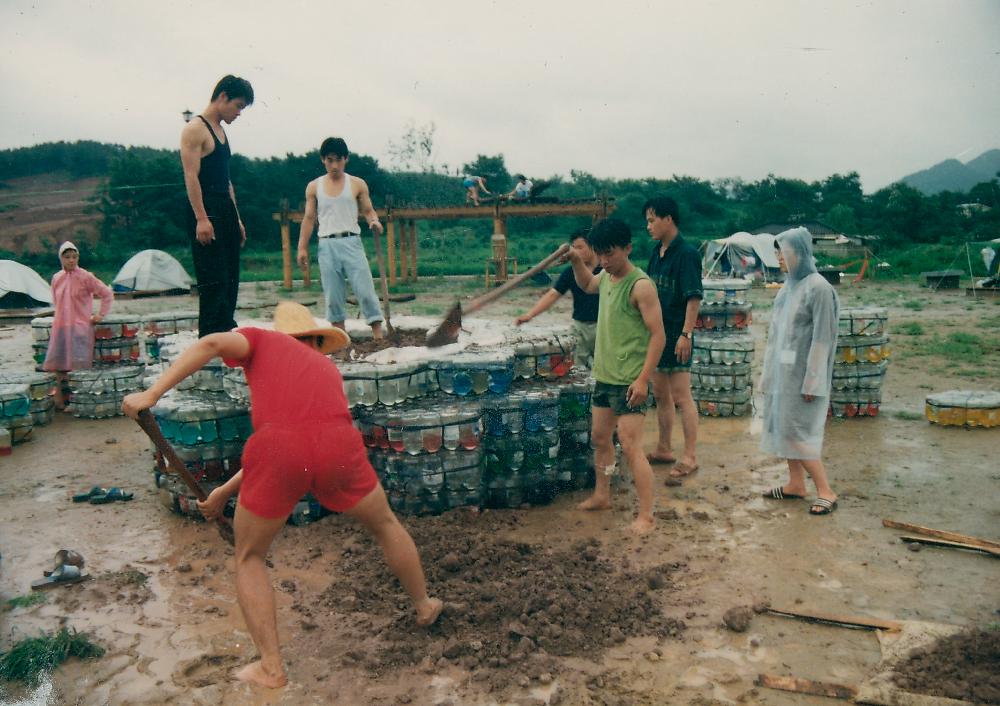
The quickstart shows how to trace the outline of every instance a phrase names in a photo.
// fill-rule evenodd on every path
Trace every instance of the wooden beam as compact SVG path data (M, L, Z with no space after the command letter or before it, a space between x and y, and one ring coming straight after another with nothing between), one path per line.
M899 538L904 542L911 543L915 543L976 551L986 553L995 556L1000 557L1000 550L985 547L967 543L957 542L927 537L910 536L904 535Z
M417 241L415 220L411 219L409 223L409 240L410 262L410 281L417 282Z
M903 626L901 622L864 617L840 615L800 610L794 611L769 608L766 612L773 615L803 620L809 622L825 624L853 629L866 629L873 630L878 629L890 631L900 631Z
M884 527L914 532L918 534L958 543L968 544L991 550L1000 550L1000 542L978 538L949 531L941 530L883 518L882 523Z
M395 218L387 218L386 229L386 244L388 264L388 276L390 284L396 284L395 261Z
M760 673L756 681L757 685L769 688L803 694L816 695L845 700L853 700L858 694L858 687L784 676Z

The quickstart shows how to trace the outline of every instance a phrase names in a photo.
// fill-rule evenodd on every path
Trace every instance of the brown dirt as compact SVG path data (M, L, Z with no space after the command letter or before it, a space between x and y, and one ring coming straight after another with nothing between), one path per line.
M580 540L564 549L504 538L506 533L522 524L524 511L478 513L463 511L408 524L425 564L429 584L448 601L444 614L430 630L415 630L411 613L399 605L399 585L381 560L379 550L366 535L343 548L343 571L319 597L319 604L359 624L378 616L394 616L374 634L382 644L364 659L363 666L377 676L393 672L402 667L420 664L491 671L488 680L494 688L515 681L519 662L535 677L562 672L556 657L600 657L608 648L636 636L649 636L658 641L679 637L684 622L664 616L663 602L672 590L671 575L685 567L678 563L636 570L622 556L606 552L598 539ZM344 660L353 665L359 656L349 651Z
M398 336L396 341L390 341L388 335L378 340L370 338L354 341L349 349L354 355L363 356L392 347L424 346L426 339L426 331L396 330Z
M895 668L894 683L905 691L967 701L979 704L1000 704L1000 629L968 631L939 640L931 646L914 649L908 660Z
M73 180L57 173L6 180L0 190L0 206L18 206L0 213L0 249L9 250L15 254L53 252L55 244L68 239L93 243L98 236L99 214L93 211L92 199L103 179L97 178ZM53 257L53 270L58 269L58 262Z

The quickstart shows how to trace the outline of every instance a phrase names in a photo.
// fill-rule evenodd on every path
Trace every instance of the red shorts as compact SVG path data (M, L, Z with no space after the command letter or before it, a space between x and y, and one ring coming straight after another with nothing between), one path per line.
M248 510L261 517L272 519L289 515L298 501L309 492L327 509L339 512L350 510L377 486L378 479L368 460L366 449L359 433L349 421L301 425L265 424L251 435L244 448L242 457L243 479L239 493L239 502Z

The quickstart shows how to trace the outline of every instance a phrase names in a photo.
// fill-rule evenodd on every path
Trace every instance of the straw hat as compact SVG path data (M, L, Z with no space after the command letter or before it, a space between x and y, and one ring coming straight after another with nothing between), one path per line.
M283 301L278 303L274 313L274 327L277 331L296 337L316 336L321 338L319 345L320 353L329 354L346 347L352 342L344 330L336 327L320 327L307 308L301 304L289 301Z

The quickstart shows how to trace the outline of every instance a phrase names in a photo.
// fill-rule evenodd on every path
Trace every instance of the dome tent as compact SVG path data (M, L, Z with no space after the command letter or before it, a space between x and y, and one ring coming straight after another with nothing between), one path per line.
M186 292L190 290L192 280L180 263L168 253L160 250L149 249L138 252L124 264L112 281L112 287L115 292L161 292L179 290Z
M51 290L49 284L37 273L31 268L12 260L0 260L0 308L7 309L51 306L52 302Z
M757 276L766 280L781 280L781 275L774 247L774 236L766 233L753 235L746 232L738 232L726 238L708 241L704 244L703 263L704 276L708 277L721 275L735 277Z

